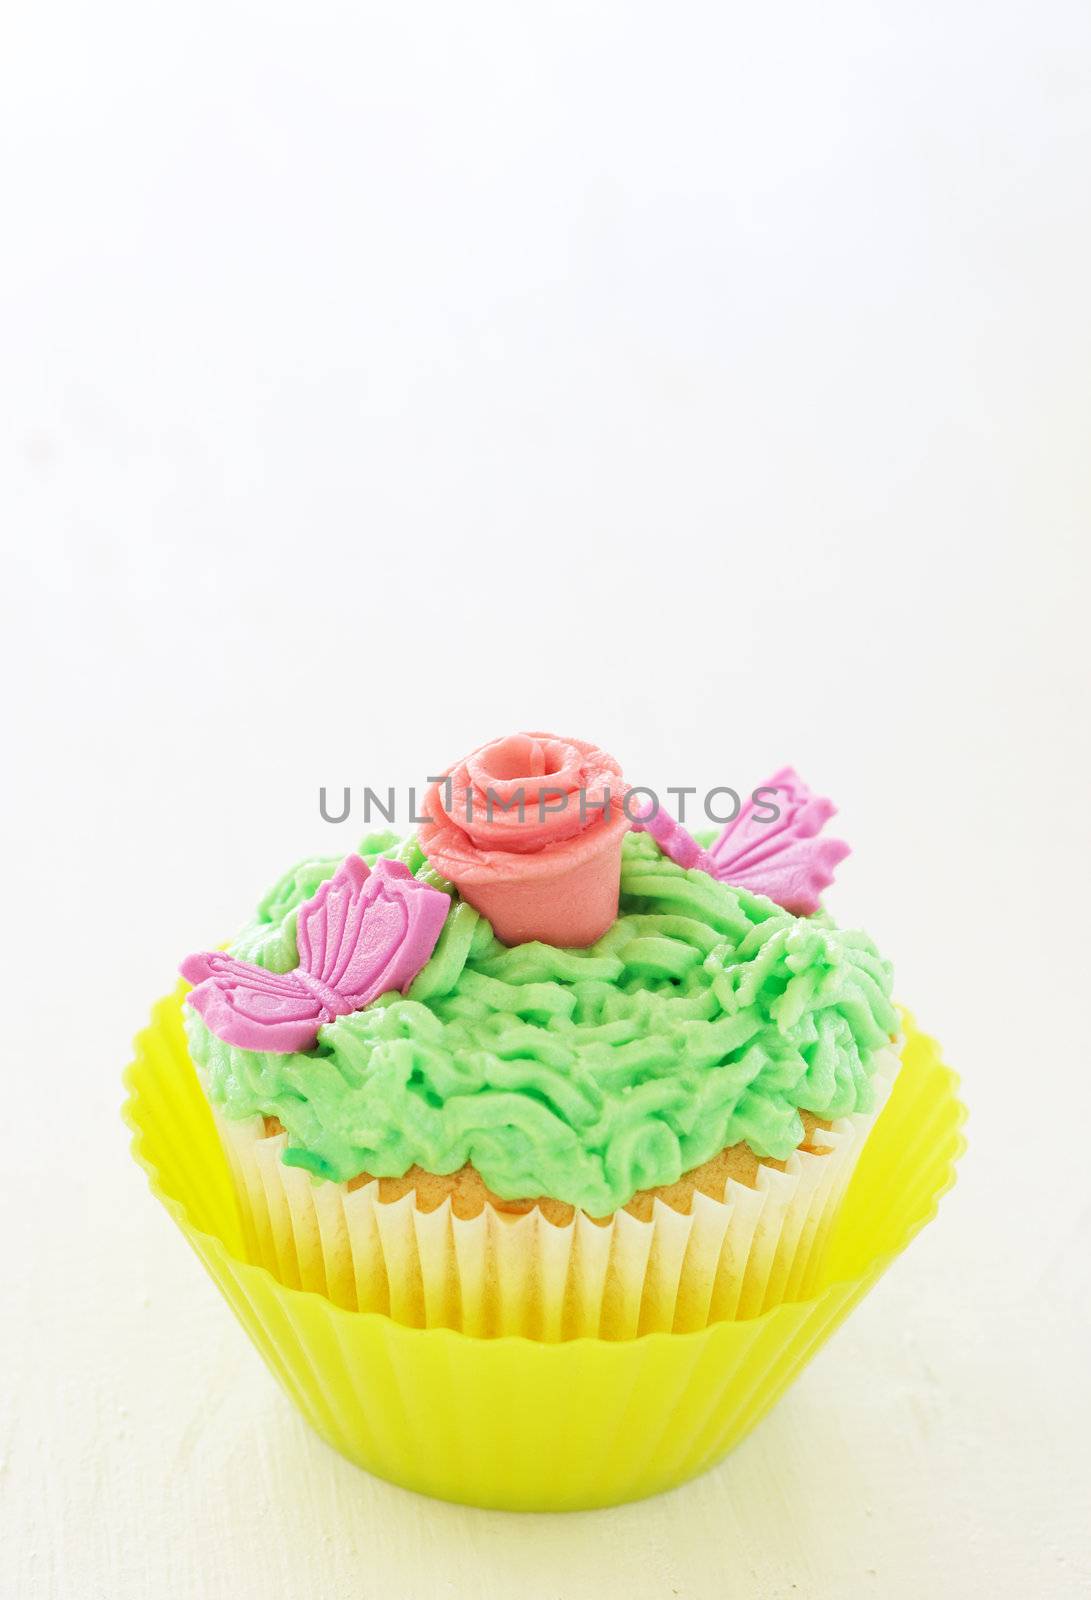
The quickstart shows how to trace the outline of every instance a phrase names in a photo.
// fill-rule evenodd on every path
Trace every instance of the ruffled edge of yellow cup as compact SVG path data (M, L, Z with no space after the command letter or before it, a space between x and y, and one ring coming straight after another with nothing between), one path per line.
M571 1509L613 1504L657 1492L700 1472L730 1449L769 1408L856 1302L937 1211L965 1145L956 1076L906 1012L903 1064L889 1102L871 1133L838 1218L819 1288L806 1299L786 1301L755 1317L680 1333L658 1331L614 1342L587 1336L547 1344L513 1333L485 1339L446 1328L409 1328L376 1311L348 1311L311 1290L286 1288L266 1268L247 1260L231 1174L184 1043L180 987L157 1004L123 1078L129 1094L122 1113L133 1134L132 1149L152 1188L198 1254L275 1375L321 1435L350 1459L406 1487L466 1503L522 1509Z

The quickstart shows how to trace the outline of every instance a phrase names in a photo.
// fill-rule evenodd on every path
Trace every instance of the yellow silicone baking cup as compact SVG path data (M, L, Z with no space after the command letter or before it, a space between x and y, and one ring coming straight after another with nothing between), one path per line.
M413 1329L378 1313L343 1310L318 1293L287 1288L263 1267L247 1260L230 1173L185 1044L179 991L158 1003L124 1078L130 1093L123 1114L134 1132L133 1153L272 1371L313 1427L336 1450L373 1473L419 1492L467 1504L521 1510L581 1509L618 1504L672 1488L708 1468L734 1446L769 1409L894 1258L935 1214L964 1145L956 1076L941 1062L937 1046L905 1017L904 1062L889 1100L868 1139L834 1228L818 1290L806 1300L786 1302L753 1319L722 1322L685 1334L654 1333L622 1342L588 1338L549 1344L518 1337L478 1338L446 1329Z

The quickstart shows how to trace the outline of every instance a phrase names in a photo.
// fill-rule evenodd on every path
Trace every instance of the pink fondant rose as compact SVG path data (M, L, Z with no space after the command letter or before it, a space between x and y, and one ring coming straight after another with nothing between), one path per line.
M616 760L587 742L541 733L519 733L481 747L449 770L426 794L420 840L430 861L492 924L498 937L510 944L538 939L555 945L586 946L601 936L617 917L622 837L629 825L623 809L626 786Z

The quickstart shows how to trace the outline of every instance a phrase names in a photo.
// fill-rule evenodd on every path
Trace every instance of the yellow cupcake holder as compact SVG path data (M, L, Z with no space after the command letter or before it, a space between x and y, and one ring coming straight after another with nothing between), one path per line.
M584 1338L551 1345L519 1337L479 1338L442 1328L412 1329L378 1313L344 1310L315 1292L287 1288L264 1268L247 1260L229 1169L185 1045L180 990L158 1003L124 1078L130 1093L123 1114L134 1132L133 1151L155 1192L189 1240L275 1376L320 1436L350 1460L399 1485L443 1499L495 1508L554 1511L608 1506L662 1492L704 1471L731 1450L771 1407L853 1307L936 1212L964 1146L956 1076L941 1063L937 1046L906 1017L903 1068L865 1147L836 1223L818 1291L806 1300L784 1303L754 1319L718 1323L684 1334L654 1333L623 1342Z

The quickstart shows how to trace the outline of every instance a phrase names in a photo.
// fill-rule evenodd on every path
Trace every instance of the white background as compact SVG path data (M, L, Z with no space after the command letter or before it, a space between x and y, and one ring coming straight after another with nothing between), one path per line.
M12 0L0 58L0 503L5 711L3 1160L4 1272L0 1592L22 1597L585 1598L1080 1596L1090 1588L1089 1447L1088 650L1091 16L1084 2L790 5L93 3ZM523 725L597 739L635 782L752 785L786 759L837 800L853 853L830 900L840 919L865 924L897 962L899 991L963 1075L972 1147L942 1212L754 1437L704 1480L645 1506L565 1518L510 1517L434 1504L378 1483L333 1456L295 1417L130 1163L117 1111L129 1040L185 952L225 937L292 858L356 838L318 819L317 786L408 785L486 739Z

